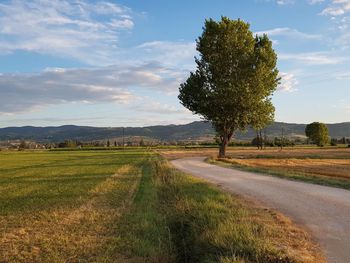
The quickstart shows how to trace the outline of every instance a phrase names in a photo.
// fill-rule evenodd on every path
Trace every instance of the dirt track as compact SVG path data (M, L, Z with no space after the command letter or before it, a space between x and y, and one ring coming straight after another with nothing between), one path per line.
M346 190L300 182L293 181L247 172L240 171L208 164L203 161L204 157L193 157L189 158L184 158L171 161L175 167L185 172L204 179L219 185L226 190L236 193L256 201L260 201L262 204L280 211L291 218L296 222L305 226L318 241L324 249L329 262L344 263L350 263L350 191Z

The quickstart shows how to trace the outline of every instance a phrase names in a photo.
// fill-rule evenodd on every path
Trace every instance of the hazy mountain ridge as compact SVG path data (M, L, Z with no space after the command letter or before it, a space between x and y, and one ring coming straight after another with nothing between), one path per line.
M123 137L123 127L95 127L85 126L65 125L56 127L35 127L31 126L15 127L0 128L0 140L19 140L17 139L34 140L40 142L57 142L69 139L85 141L102 140L113 138ZM124 128L124 132L126 137L140 136L147 137L158 140L170 141L189 140L198 140L209 139L216 135L210 123L198 121L183 125L163 125L143 127L128 127ZM289 137L298 136L304 136L304 132L306 124L300 124L276 122L266 128L266 135L269 137L280 137L283 129L284 135ZM350 122L333 124L327 124L329 130L330 136L335 138L350 137ZM237 139L252 139L255 135L255 130L249 129L245 132L238 132L235 137Z

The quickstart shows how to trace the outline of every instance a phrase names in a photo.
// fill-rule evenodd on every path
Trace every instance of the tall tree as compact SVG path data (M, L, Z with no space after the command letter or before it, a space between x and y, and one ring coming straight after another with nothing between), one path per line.
M266 35L254 37L248 24L240 20L232 20L222 16L221 21L217 22L211 19L205 21L202 35L197 39L197 49L200 57L195 59L198 69L190 74L189 78L180 87L179 99L183 105L194 113L200 115L206 120L211 122L217 133L220 140L219 157L225 157L227 146L236 130L244 130L249 126L261 127L265 120L273 119L274 108L271 102L271 96L279 83L278 72L276 67L277 57L272 47L272 43Z
M306 135L311 141L319 146L323 146L329 142L328 128L327 127L324 123L317 122L313 122L313 123L306 125L305 132Z

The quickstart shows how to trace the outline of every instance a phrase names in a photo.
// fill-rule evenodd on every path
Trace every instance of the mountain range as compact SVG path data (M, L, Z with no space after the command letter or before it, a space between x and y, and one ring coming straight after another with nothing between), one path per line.
M15 127L0 128L0 140L33 140L39 142L58 142L70 139L72 140L89 141L122 138L124 129L124 134L125 138L140 137L161 141L198 141L211 140L215 136L215 132L209 122L198 121L182 125L163 125L143 127L99 127L83 126L67 125L55 127L35 127L31 126ZM275 122L265 129L267 137L280 137L283 129L284 136L291 137L305 137L304 132L306 124L300 124ZM350 122L333 124L327 124L329 131L329 135L333 138L350 137ZM254 138L255 134L255 130L249 129L245 132L237 132L235 138L241 140L246 140Z

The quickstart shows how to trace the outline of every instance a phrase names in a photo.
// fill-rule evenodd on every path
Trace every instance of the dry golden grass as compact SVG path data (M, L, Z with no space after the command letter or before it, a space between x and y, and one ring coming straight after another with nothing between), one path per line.
M294 172L299 172L305 174L334 177L350 179L350 159L289 159L273 159L269 158L247 159L230 158L225 160L228 162L232 162L232 163L250 167L259 167L272 169L276 169Z
M273 148L269 147L263 150L259 150L255 148L239 148L235 149L234 147L228 150L228 155L232 157L241 158L254 158L258 157L277 158L308 158L337 159L342 158L346 159L350 159L350 148L320 148L290 147L281 149L275 147Z
M317 148L295 147L290 147L281 149L276 147L268 147L263 150L259 150L255 148L251 147L228 147L227 152L227 156L234 158L281 158L279 159L288 158L301 158L336 159L350 159L350 148ZM187 149L166 149L156 150L168 159L173 159L186 157L203 156L217 156L218 152L217 148L192 148Z
M1 259L5 262L59 262L63 262L93 261L98 260L107 262L109 260L102 258L107 254L104 250L107 248L109 243L114 244L119 235L114 227L132 201L132 197L137 187L141 174L139 170L129 165L121 166L115 174L99 184L90 191L91 198L79 207L69 209L65 208L39 212L35 214L26 214L26 213L9 216L0 217L1 230L0 241L0 249Z
M167 159L170 160L181 158L190 157L206 156L210 156L214 157L216 156L218 151L217 149L207 148L200 148L196 149L174 149L170 150L166 149L156 150L156 152L157 152Z
M336 178L346 179L350 179L350 148L304 148L292 147L281 150L278 148L268 148L263 150L259 150L249 147L230 147L227 152L228 158L224 161L243 166L255 168L265 168L270 170L274 170L299 173L305 175ZM167 159L174 159L187 157L206 156L216 158L219 149L211 148L200 148L196 149L163 150L159 152Z

